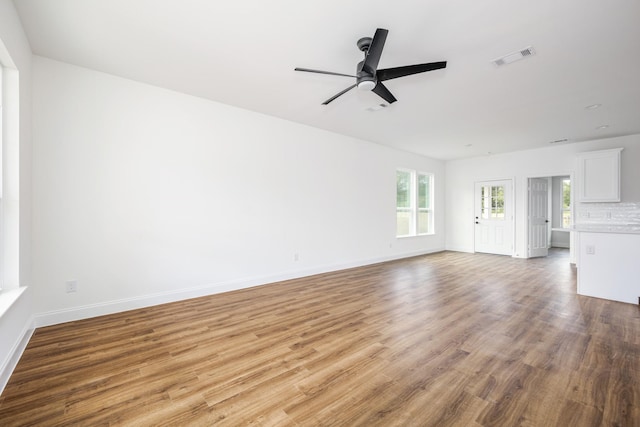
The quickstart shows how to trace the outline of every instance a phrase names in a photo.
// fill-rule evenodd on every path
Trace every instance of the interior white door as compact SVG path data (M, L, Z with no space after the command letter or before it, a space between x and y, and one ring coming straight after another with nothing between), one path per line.
M475 251L480 252L505 255L513 255L513 226L512 181L507 180L476 182L475 187Z
M548 197L548 190L549 182L547 178L529 178L529 211L528 218L529 240L529 246L528 257L542 257L548 255L549 238Z

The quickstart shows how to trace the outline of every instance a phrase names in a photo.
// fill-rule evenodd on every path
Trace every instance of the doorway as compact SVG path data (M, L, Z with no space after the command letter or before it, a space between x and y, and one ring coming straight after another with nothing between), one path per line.
M571 236L570 229L572 222L572 202L571 179L570 175L560 175L556 176L528 178L528 212L527 219L528 257L543 257L548 255L549 248L571 248Z
M475 183L475 205L474 214L475 218L474 249L477 252L505 255L513 255L513 185L512 180L497 180L493 181L483 181Z

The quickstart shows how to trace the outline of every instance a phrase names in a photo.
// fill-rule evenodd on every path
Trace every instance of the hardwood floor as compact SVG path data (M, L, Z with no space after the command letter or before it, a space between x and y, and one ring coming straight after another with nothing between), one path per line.
M525 260L489 255L446 252L315 276L275 284L38 329L34 335L0 399L0 426L42 425L136 425L413 426L640 426L640 309L633 305L575 295L575 269L569 265L566 251L554 250L548 258Z

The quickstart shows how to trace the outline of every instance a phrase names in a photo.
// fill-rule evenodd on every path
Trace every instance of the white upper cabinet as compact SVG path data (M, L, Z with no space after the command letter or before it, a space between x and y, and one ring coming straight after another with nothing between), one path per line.
M615 149L586 152L578 154L577 196L578 202L620 202L620 161L622 148Z

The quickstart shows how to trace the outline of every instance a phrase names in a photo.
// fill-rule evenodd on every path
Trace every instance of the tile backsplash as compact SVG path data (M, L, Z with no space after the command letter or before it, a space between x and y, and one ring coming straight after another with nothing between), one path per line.
M576 204L574 226L579 227L606 227L610 229L622 229L627 230L640 231L640 202L633 202L631 203L580 203Z

